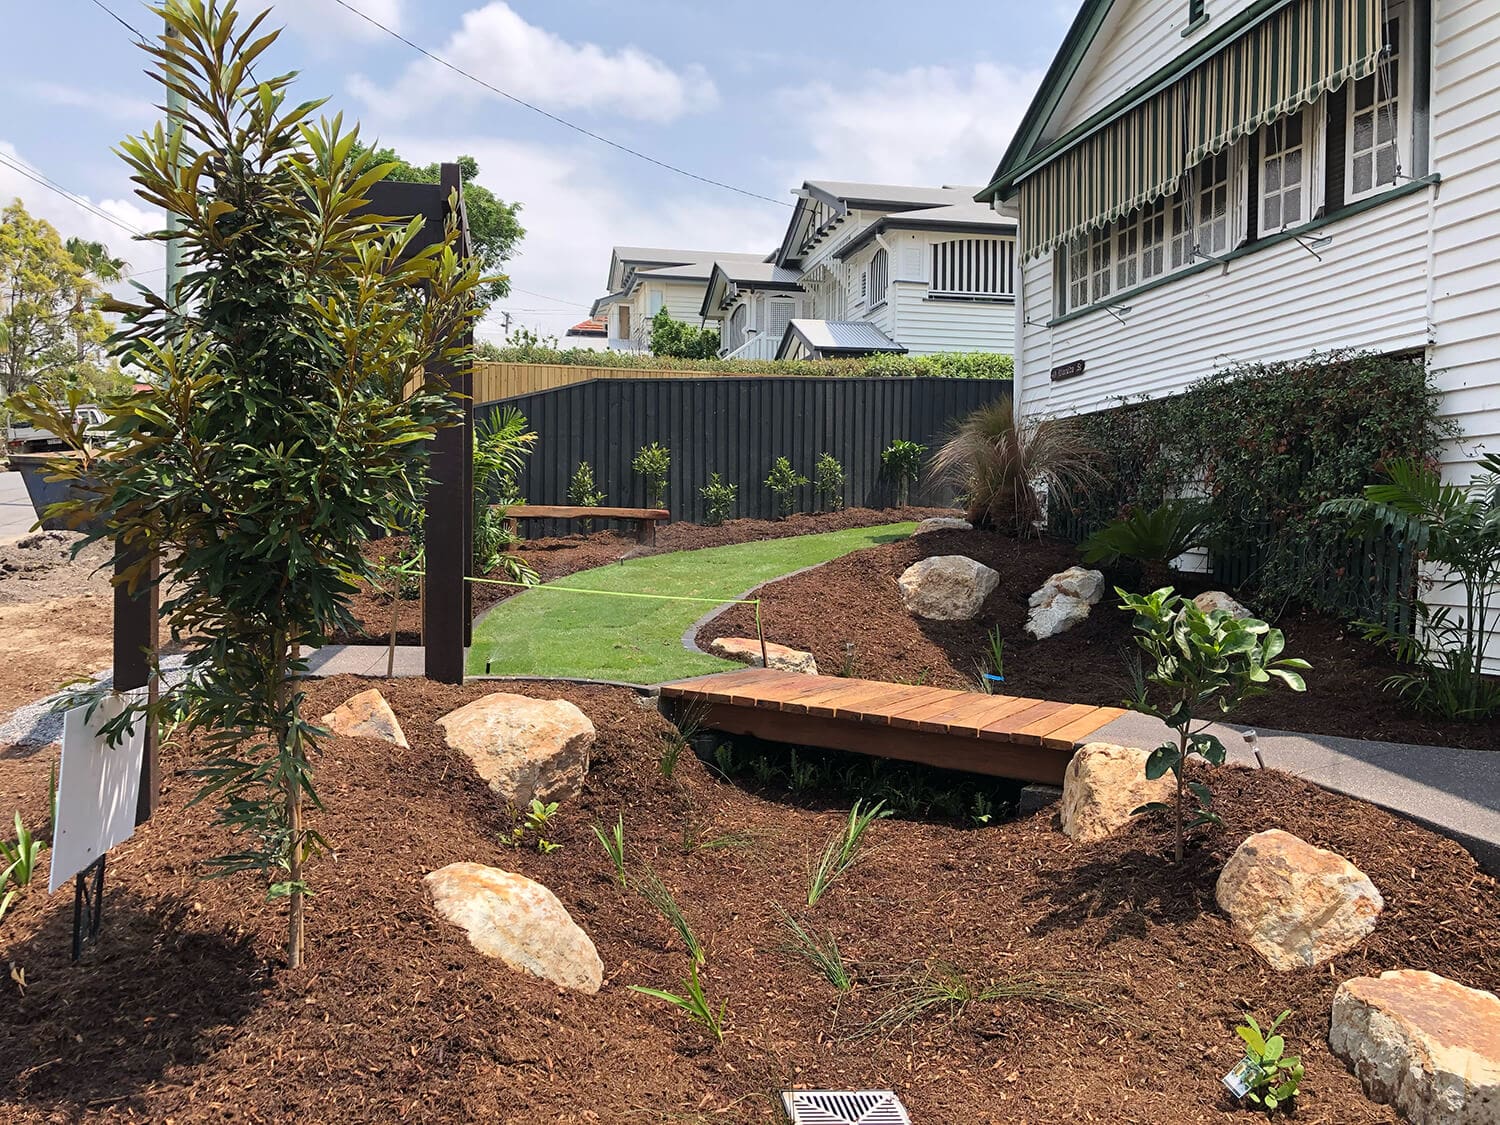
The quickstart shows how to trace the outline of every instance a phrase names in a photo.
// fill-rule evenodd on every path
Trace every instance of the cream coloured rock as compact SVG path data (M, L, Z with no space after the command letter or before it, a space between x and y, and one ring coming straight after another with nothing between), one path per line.
M969 531L973 529L971 522L955 517L931 517L919 521L911 534L915 537L933 532L946 530Z
M1358 977L1341 985L1334 996L1329 1042L1335 1054L1349 1064L1371 1100L1395 1106L1414 1125L1500 1125L1500 999L1493 993L1472 989L1428 971L1386 971L1378 977Z
M1039 640L1064 632L1088 617L1092 607L1100 601L1104 587L1104 576L1102 572L1075 566L1050 577L1028 600L1029 611L1025 629Z
M1205 614L1218 610L1225 610L1237 619L1246 619L1254 616L1246 607L1224 591L1207 591L1196 596L1193 600L1194 605Z
M765 648L770 669L811 675L818 675L818 669L815 659L811 653L767 641ZM711 642L710 651L716 655L755 667L763 667L760 641L754 638L722 637Z
M379 690L371 688L352 697L321 719L322 724L339 736L377 739L405 748L409 745L396 716Z
M1129 822L1135 810L1148 803L1172 800L1176 784L1170 774L1154 781L1147 779L1144 772L1149 751L1103 743L1088 743L1075 752L1065 772L1060 810L1062 832L1081 842L1091 842L1107 837Z
M968 620L976 615L986 599L999 583L999 574L994 570L972 559L959 555L943 555L924 559L907 568L898 579L903 605L912 614L929 620Z
M424 879L439 914L447 921L465 929L473 947L485 955L499 959L512 968L582 992L595 994L602 985L603 966L594 944L549 889L523 876L475 863L459 862L430 873Z
M468 756L479 775L507 805L522 808L535 798L544 802L565 800L578 796L588 769L590 750L595 740L595 727L585 714L566 700L542 700L498 691L484 696L438 719L449 747Z
M1280 972L1315 966L1354 947L1374 929L1384 905L1381 894L1360 870L1336 853L1316 847L1285 831L1274 829L1252 835L1243 842L1227 862L1216 885L1216 902L1229 916L1235 931Z

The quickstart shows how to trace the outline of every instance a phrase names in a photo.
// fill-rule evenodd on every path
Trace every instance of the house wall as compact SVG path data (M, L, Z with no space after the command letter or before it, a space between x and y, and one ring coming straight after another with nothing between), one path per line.
M645 349L649 346L651 322L656 308L665 307L675 319L697 326L702 323L701 308L707 286L707 281L647 280L643 278L629 301L631 312L631 344L637 349ZM660 294L662 304L654 306L653 293Z

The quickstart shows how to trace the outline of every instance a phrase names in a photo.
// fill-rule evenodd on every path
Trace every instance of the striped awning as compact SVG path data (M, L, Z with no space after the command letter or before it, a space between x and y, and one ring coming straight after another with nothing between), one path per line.
M1104 225L1155 199L1175 192L1185 171L1276 118L1295 111L1347 81L1373 73L1382 47L1381 0L1291 0L1171 83L1084 136L1020 182L1022 247L1027 258L1048 252L1085 230Z

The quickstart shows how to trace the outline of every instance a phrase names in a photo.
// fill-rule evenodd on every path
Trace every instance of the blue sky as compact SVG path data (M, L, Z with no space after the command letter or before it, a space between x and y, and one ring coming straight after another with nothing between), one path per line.
M783 201L804 178L924 184L981 184L991 171L1074 13L1069 0L952 0L726 5L696 0L505 0L349 0L356 8L503 89L618 142L707 176ZM515 294L505 305L517 323L559 336L602 291L611 244L673 245L726 250L770 250L785 224L787 208L682 178L571 132L434 65L330 0L279 0L272 19L288 28L271 53L279 69L301 71L300 94L331 97L330 107L360 119L365 133L422 162L468 153L480 160L480 181L504 198L520 200L528 236L511 270ZM79 194L126 226L152 230L160 220L137 202L111 145L155 121L157 94L129 33L91 0L6 1L7 68L0 76L0 155ZM0 165L0 198L20 197L64 232L102 239L131 261L143 283L160 283L160 257L154 248L130 244L128 233ZM156 22L139 0L100 0L125 20L148 33ZM481 334L498 338L499 318L492 313Z

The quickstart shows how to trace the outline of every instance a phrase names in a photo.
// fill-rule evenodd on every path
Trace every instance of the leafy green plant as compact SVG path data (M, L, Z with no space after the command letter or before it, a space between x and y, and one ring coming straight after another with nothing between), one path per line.
M709 526L719 526L732 516L737 501L738 485L725 483L718 472L712 472L708 484L699 491L705 503L705 523Z
M795 510L796 500L796 491L809 483L807 478L796 472L792 467L788 458L782 456L777 458L765 484L776 498L778 515L782 518L789 516Z
M987 662L980 665L978 678L980 689L989 694L993 694L1004 681L1005 676L1004 667L1004 640L1000 627L997 625L990 628L986 634L987 652Z
M843 466L830 453L821 453L815 462L813 484L817 506L820 510L835 511L840 510L844 506L843 495L845 480L845 472Z
M672 454L668 448L654 441L640 448L632 462L633 471L644 478L646 493L646 507L665 508L666 494Z
M1242 1025L1236 1028L1236 1034L1246 1045L1245 1063L1240 1064L1232 1074L1241 1079L1247 1088L1242 1099L1273 1114L1278 1109L1285 1111L1297 1094L1305 1072L1299 1056L1285 1056L1285 1041L1277 1031L1290 1014L1290 1010L1284 1010L1263 1032L1254 1017L1247 1014Z
M390 168L357 149L357 129L314 115L321 102L291 98L294 75L267 73L267 52L277 36L260 32L265 13L243 23L233 5L168 0L154 10L172 38L144 44L157 83L172 90L181 106L180 128L156 127L118 146L144 206L179 218L175 229L147 235L178 247L183 274L171 295L137 289L131 301L110 301L123 320L110 343L114 356L143 377L142 391L104 402L107 455L97 456L76 426L64 433L81 455L66 464L69 476L90 482L87 495L58 511L91 520L90 542L107 538L161 561L162 618L188 648L186 678L104 726L111 738L135 723L184 715L180 729L200 734L199 800L218 800L217 824L234 840L233 852L208 861L211 874L263 874L271 896L288 902L287 962L302 965L308 859L326 845L307 817L321 805L312 780L319 729L302 715L306 653L356 625L349 606L356 580L372 577L361 548L392 511L391 498L420 495L427 449L439 428L459 422L463 408L441 373L469 362L468 333L478 312L479 266L460 257L457 224L424 231L422 218L394 223L367 210L368 193ZM134 591L150 580L145 557L121 578Z
M1285 646L1283 632L1255 619L1238 619L1223 609L1206 614L1167 586L1143 597L1116 587L1122 609L1134 613L1135 641L1146 658L1130 708L1157 718L1176 733L1176 740L1165 742L1152 751L1145 768L1147 779L1156 780L1171 772L1177 781L1173 805L1154 802L1134 811L1169 811L1174 821L1174 853L1177 863L1183 860L1184 832L1203 825L1222 823L1211 808L1212 796L1206 784L1186 781L1185 766L1195 756L1214 766L1223 764L1227 752L1218 738L1206 731L1213 719L1204 712L1227 713L1238 703L1278 680L1293 691L1306 690L1301 673L1310 667L1305 660L1280 656ZM1184 814L1184 791L1193 793L1198 805L1189 821Z
M693 958L695 965L703 965L706 960L706 955L690 924L670 891L651 867L643 864L642 871L635 879L635 886L678 935L687 951Z
M724 1036L724 1021L727 1010L727 1001L721 1003L716 1010L706 997L699 974L699 962L695 960L690 967L690 976L682 983L683 993L678 994L663 990L634 985L629 986L631 990L672 1004L706 1029L718 1043L722 1043Z
M916 483L920 476L922 460L927 451L927 446L905 439L896 439L881 452L882 474L896 486L898 505L904 506L909 502L911 486Z
M664 306L652 317L649 345L652 356L697 360L709 360L716 357L720 346L720 333L715 329L699 328L673 318Z
M44 846L43 840L29 831L18 810L13 817L17 840L13 843L0 839L0 859L5 865L0 871L0 890L8 883L18 888L26 887L31 883Z
M785 950L804 958L811 964L840 992L849 991L853 986L854 981L832 932L817 935L807 929L782 904L774 903L780 923L790 936Z
M875 820L891 816L883 801L878 801L867 808L862 808L860 801L856 800L841 831L834 834L826 844L811 875L807 900L808 907L815 906L832 885L859 861L861 857L866 833Z
M523 846L528 835L532 837L539 852L545 855L563 846L547 839L552 822L559 809L559 802L545 803L534 797L525 811L512 810L513 825L509 835L502 841L510 846L517 847Z
M626 848L622 813L617 816L617 821L608 836L597 824L592 826L594 833L609 857L614 868L617 885L623 890L628 884L626 861Z
M1210 520L1208 508L1202 501L1178 498L1167 501L1152 509L1138 509L1100 529L1080 544L1083 560L1090 565L1113 564L1123 558L1137 561L1147 567L1147 582L1155 586L1166 573L1170 561L1194 548L1205 546Z
M514 406L504 406L476 424L473 449L474 489L473 550L475 571L483 576L500 569L513 581L531 585L539 581L536 571L518 557L504 551L515 539L504 517L504 508L525 502L519 494L518 480L537 439L535 432L528 430L526 417Z
M856 1039L875 1034L888 1035L931 1014L946 1013L950 1021L957 1021L972 1004L1014 999L1047 1002L1082 1011L1096 1010L1100 1005L1093 997L1101 982L1080 974L1051 974L1017 973L981 984L947 961L931 961L874 980L870 983L891 995L892 1003L856 1033Z
M700 732L708 709L701 701L679 706L672 721L662 733L663 748L657 764L664 779L671 780L682 754L689 746L693 738Z
M769 361L707 358L696 359L643 352L605 351L583 348L559 348L557 337L539 337L523 329L513 332L506 348L482 340L476 344L477 359L487 362L507 362L645 370L686 370L725 374L821 377L934 377L1009 380L1014 376L1011 355L992 353L936 353L924 355L885 355L834 359Z
M1483 659L1497 633L1494 600L1500 576L1500 455L1488 454L1478 462L1481 473L1465 484L1444 483L1436 466L1401 459L1386 465L1387 482L1365 486L1363 497L1330 501L1319 510L1349 522L1352 532L1389 531L1403 538L1419 554L1443 569L1435 581L1441 588L1462 590L1464 610L1418 603L1416 631L1401 635L1379 623L1364 623L1367 638L1390 645L1412 670L1389 678L1385 684L1419 708L1453 719L1479 720L1500 712L1500 681L1484 676Z
M607 496L597 488L593 469L588 461L580 461L571 477L567 493L568 503L573 506L590 507L602 506ZM593 520L580 520L582 528L586 534L592 531Z
M1022 538L1040 534L1048 504L1068 506L1075 494L1085 492L1098 482L1093 450L1084 439L1078 421L1068 418L1016 417L1010 397L1006 397L979 408L962 421L932 459L933 476L957 489L966 504L966 518L977 527L991 527Z

